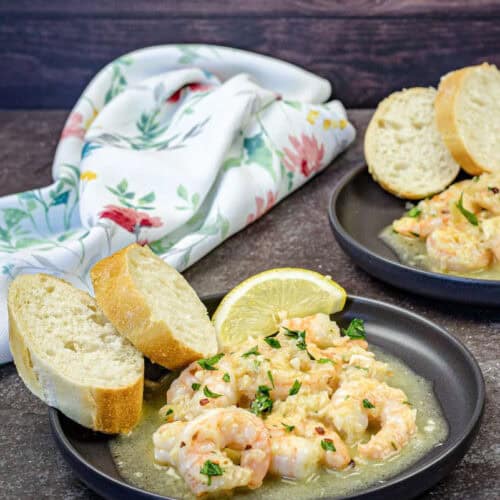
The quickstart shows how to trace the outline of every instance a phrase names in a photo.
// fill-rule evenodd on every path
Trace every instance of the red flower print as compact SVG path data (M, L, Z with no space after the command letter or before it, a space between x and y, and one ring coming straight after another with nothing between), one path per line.
M108 219L111 220L129 232L136 233L141 227L158 227L162 226L162 220L158 217L150 217L147 213L138 211L134 209L122 207L114 205L107 205L103 211L99 215L100 218Z
M249 214L247 218L247 225L253 222L259 218L263 215L273 207L277 200L277 193L273 193L272 191L268 191L267 196L267 201L264 200L264 198L257 196L255 197L256 207L256 213Z
M198 83L192 83L180 88L171 95L167 100L167 102L173 104L178 102L182 96L185 89L188 89L193 92L201 92L209 90L213 87L213 85Z
M299 171L306 177L319 170L323 159L325 150L323 144L319 145L316 137L302 134L300 140L297 137L289 136L290 143L291 143L295 151L292 151L288 148L284 148L285 157L284 160L285 167L292 172L297 172Z
M69 137L77 137L83 139L85 134L85 130L83 126L83 116L77 112L73 112L69 117L67 121L61 134L61 139Z

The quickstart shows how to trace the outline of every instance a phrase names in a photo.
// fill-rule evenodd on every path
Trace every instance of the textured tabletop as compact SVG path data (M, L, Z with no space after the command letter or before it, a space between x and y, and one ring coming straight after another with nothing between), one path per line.
M223 291L256 272L278 266L294 266L312 269L331 276L345 287L348 293L384 300L425 316L446 328L465 343L479 362L487 384L487 401L482 427L470 451L451 475L422 498L491 499L500 497L500 388L498 371L500 366L500 314L465 306L455 306L412 295L377 281L355 266L338 246L331 232L327 216L327 205L331 191L342 175L363 161L362 140L367 122L371 114L371 110L351 110L350 115L358 131L356 143L321 174L297 192L286 199L261 219L230 239L187 271L185 275L200 295ZM26 390L10 363L0 368L0 497L5 499L32 498L99 498L77 480L61 457L50 434L46 407ZM66 113L62 111L0 111L0 196L51 183L50 167L54 150Z

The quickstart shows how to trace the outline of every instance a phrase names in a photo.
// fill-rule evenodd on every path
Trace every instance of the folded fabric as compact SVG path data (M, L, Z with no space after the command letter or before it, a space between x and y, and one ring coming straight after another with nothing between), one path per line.
M0 200L0 362L10 361L6 299L9 282L19 273L45 272L64 278L79 287L91 290L88 271L100 259L133 242L146 243L161 257L181 271L195 262L231 235L257 219L327 165L354 140L355 132L340 101L325 102L331 93L328 82L297 67L271 58L234 49L202 45L168 45L140 50L119 58L100 71L85 90L67 119L53 162L54 182L51 186L5 197Z

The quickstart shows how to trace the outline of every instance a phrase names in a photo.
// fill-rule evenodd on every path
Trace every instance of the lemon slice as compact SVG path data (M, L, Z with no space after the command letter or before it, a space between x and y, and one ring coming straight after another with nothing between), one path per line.
M265 336L275 332L281 320L285 317L302 317L321 312L329 314L342 310L346 300L346 293L344 289L329 277L313 271L297 268L279 268L266 271L253 276L242 282L226 295L212 317L217 332L220 348L239 345L249 337Z

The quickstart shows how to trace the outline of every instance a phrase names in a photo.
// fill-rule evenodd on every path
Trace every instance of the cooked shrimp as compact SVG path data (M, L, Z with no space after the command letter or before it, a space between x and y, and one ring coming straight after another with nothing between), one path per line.
M191 363L171 385L167 392L167 405L160 410L164 415L171 409L175 420L190 419L208 409L225 407L236 404L238 399L237 385L231 356L226 355L218 361L212 370L206 370L197 362Z
M485 246L490 249L494 255L497 261L500 261L500 216L496 216L489 219L484 220L481 225L484 237Z
M452 216L452 205L458 201L463 191L470 185L471 181L467 180L454 184L444 191L436 195L429 199L419 202L413 210L415 215L406 215L394 221L392 227L398 233L410 237L418 237L422 239L426 238L434 231L444 225L448 224ZM466 208L472 209L472 202L468 195L464 195L463 203Z
M182 434L178 458L178 470L192 491L198 495L208 492L230 490L237 487L246 486L253 489L260 486L268 470L271 458L271 444L269 434L262 420L247 411L237 408L214 409L206 412L187 424ZM232 462L225 450L226 448L241 451L239 466Z
M466 192L470 197L474 213L480 210L486 210L493 215L500 215L500 175L497 173L489 173L487 174L483 174L470 183L466 191Z
M344 381L331 399L334 410L333 419L337 428L346 435L349 443L361 438L368 425L369 421L380 423L380 430L372 436L368 443L358 445L358 450L361 456L371 459L384 459L398 452L409 440L416 430L416 411L411 409L408 405L406 396L402 390L388 386L387 384L373 379L366 378L355 380ZM349 420L349 411L352 411L353 418Z
M386 400L382 405L382 410L380 416L380 431L373 435L367 443L358 445L359 454L363 457L372 460L383 460L399 452L408 442L410 438L416 431L416 410L410 409L407 405L402 402L390 400Z
M437 270L442 271L449 271L458 273L476 271L485 268L490 264L492 257L492 253L481 240L479 231L473 227L466 229L461 229L451 225L434 231L427 239L426 244L427 253L432 267Z
M350 463L351 459L348 449L340 437L334 430L327 427L320 421L305 417L303 412L299 411L294 414L289 414L285 417L279 414L271 415L266 422L271 436L272 454L270 472L276 475L293 479L306 479L322 465L331 469L343 469Z
M163 424L153 435L154 453L155 462L156 461L161 464L177 466L179 446L181 441L181 435L188 422L178 421Z
M303 318L296 318L283 321L282 326L292 330L301 330L305 332L305 339L308 351L317 359L326 358L336 362L342 357L350 352L359 348L365 349L369 346L366 341L362 339L352 339L347 336L341 336L339 327L335 322L330 320L329 316L323 313L319 313L315 315Z

